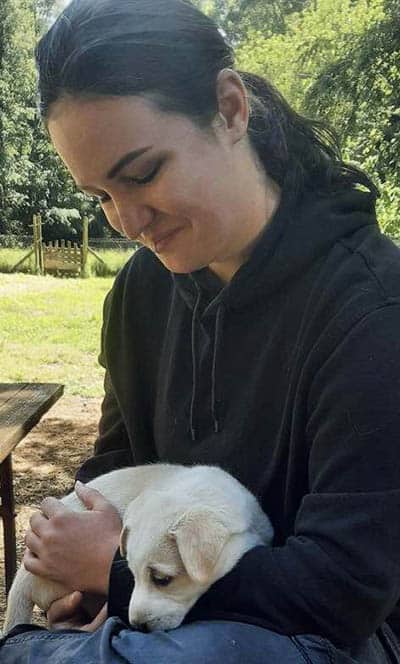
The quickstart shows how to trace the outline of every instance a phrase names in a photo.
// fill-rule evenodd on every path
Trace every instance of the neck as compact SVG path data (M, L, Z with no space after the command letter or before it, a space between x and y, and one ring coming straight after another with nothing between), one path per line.
M250 257L253 250L265 228L270 224L279 206L281 198L281 190L279 186L266 175L266 183L264 191L264 202L263 223L258 227L256 232L252 236L241 252L236 255L229 257L225 260L218 262L214 262L209 265L209 269L220 278L225 285L230 282L234 275L240 268Z

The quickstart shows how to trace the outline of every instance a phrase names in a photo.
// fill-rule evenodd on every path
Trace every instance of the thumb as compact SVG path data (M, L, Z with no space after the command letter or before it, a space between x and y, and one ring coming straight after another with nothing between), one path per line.
M100 492L93 488L82 483L78 480L75 484L75 491L77 495L82 502L88 510L105 511L111 507L114 509L112 505Z
M51 604L47 612L47 617L50 624L69 619L74 615L75 615L80 606L82 599L82 593L78 591L74 591L74 592L56 600Z
M79 591L75 591L63 597L64 601L65 611L70 611L72 615L80 605L82 601L83 594Z

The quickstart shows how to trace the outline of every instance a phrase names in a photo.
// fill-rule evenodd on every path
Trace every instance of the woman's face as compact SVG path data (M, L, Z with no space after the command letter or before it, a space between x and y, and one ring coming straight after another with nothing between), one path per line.
M48 127L54 145L80 189L99 198L105 214L111 226L130 239L136 239L151 249L168 269L174 272L186 273L208 265L227 282L247 257L250 249L270 215L272 203L264 172L257 167L243 126L242 139L225 121L219 123L211 133L201 130L185 116L160 112L149 100L133 97L106 97L87 100L72 98L60 100L52 107Z

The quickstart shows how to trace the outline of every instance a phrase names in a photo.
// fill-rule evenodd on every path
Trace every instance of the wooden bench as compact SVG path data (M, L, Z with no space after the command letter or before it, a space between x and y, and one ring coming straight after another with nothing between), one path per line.
M15 508L13 486L12 459L12 453L16 446L33 427L38 423L40 419L58 399L62 396L64 387L58 384L26 383L0 383L0 496L1 500L0 515L3 521L6 595L8 594L16 569Z

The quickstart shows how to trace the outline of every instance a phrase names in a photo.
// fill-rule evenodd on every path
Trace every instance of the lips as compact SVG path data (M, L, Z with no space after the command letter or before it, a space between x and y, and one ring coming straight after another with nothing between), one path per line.
M175 237L182 229L182 226L177 228L163 233L148 239L150 243L154 248L157 253L164 249Z

